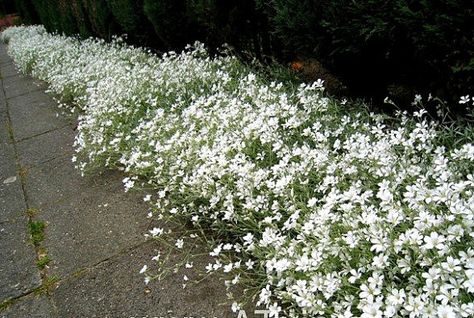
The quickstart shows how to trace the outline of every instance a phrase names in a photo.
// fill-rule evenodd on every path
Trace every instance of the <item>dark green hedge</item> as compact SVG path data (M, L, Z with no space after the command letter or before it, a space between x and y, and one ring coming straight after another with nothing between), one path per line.
M106 0L83 0L82 2L85 14L89 23L92 34L105 39L110 39L113 34L118 28L113 17Z
M288 54L297 54L317 58L342 77L355 90L366 95L377 94L381 96L388 94L391 88L401 87L422 92L432 92L441 96L458 98L460 94L467 93L473 88L473 13L473 2L469 0L436 0L430 1L390 0L386 1L374 0L355 1L349 0L282 0L266 1L258 0L260 6L264 8L271 19L274 31L282 42Z
M185 45L198 40L206 43L212 49L218 48L225 43L230 44L240 51L249 51L255 54L270 53L270 40L271 35L268 28L267 17L263 12L257 8L253 0L164 0L160 1L150 0L144 0L144 12L153 25L156 35L166 49L180 49Z
M28 24L35 24L40 22L37 13L34 8L32 0L15 0L15 4L16 10L21 17L22 22Z
M166 49L173 49L183 47L198 37L196 33L197 27L192 25L187 8L187 4L185 0L166 0L160 1L148 0L144 0L144 11L146 16L152 24L156 35Z
M111 12L116 22L121 28L121 33L127 34L130 40L141 45L147 45L154 44L153 40L155 37L153 33L153 29L146 17L143 10L143 0L107 0Z
M11 14L16 12L15 7L16 7L15 0L0 0L0 18L8 14Z
M296 59L316 59L337 76L356 94L380 99L391 93L399 95L430 92L456 101L463 94L472 93L474 64L473 51L473 0L360 0L137 0L16 0L18 10L26 21L36 22L37 18L49 29L69 34L78 33L84 36L92 35L107 38L114 34L127 33L131 42L154 47L158 50L181 50L185 44L198 40L205 42L212 50L228 42L240 52L249 52L257 57L274 56L284 63Z

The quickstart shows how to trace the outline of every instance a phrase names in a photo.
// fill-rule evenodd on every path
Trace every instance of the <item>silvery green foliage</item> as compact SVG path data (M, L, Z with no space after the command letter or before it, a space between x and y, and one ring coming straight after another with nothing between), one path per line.
M180 54L169 53L159 57L144 50L127 46L119 41L108 43L98 40L80 40L51 34L36 26L9 28L1 36L9 42L9 52L21 70L48 82L51 91L80 111L78 133L75 144L81 170L98 165L121 168L131 175L123 181L127 190L145 182L156 191L144 198L155 206L153 217L173 216L191 221L195 226L219 232L211 254L216 260L205 268L210 272L226 272L234 276L226 285L241 283L259 287L256 301L271 311L293 317L468 317L474 315L474 254L473 245L474 209L473 144L465 144L449 151L438 142L439 129L419 113L416 119L402 115L395 120L372 114L362 115L350 112L339 102L324 96L321 81L291 89L280 83L267 83L230 56L210 58L200 43ZM177 248L185 247L190 237L182 237L176 243ZM162 235L164 229L156 228L149 232L154 237ZM148 267L144 266L141 272L151 279Z

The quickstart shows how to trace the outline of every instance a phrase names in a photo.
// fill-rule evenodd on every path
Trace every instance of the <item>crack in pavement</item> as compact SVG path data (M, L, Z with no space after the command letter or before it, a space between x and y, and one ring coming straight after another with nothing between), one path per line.
M89 266L79 269L72 273L68 275L61 278L58 282L58 284L83 275L83 274L94 270L101 265L120 257L128 253L136 250L142 247L147 244L149 244L154 241L152 239L148 239L144 241L127 248L125 248L112 255L97 262Z
M66 151L66 152L57 156L49 158L49 159L42 161L38 163L23 167L27 170L33 169L36 169L48 163L57 159L62 159L74 153L74 150L69 150L71 151Z
M69 123L66 124L49 130L30 136L18 139L19 140L15 140L16 143L19 143L30 140L30 139L44 135L48 133L54 132L61 129L65 128L72 125Z
M29 201L26 189L26 175L22 172L24 167L22 167L18 150L17 143L15 140L11 117L10 108L8 98L5 101L6 118L7 124L10 128L8 132L11 143L13 147L15 159L16 171L19 176L21 189L23 195L23 199L25 203L27 210L30 209ZM41 280L41 285L34 289L30 292L25 293L19 297L14 297L13 299L18 299L25 296L30 294L42 286L49 279L45 270L36 269L39 271ZM35 246L36 260L39 261L40 259L39 250L40 246ZM48 298L54 309L57 314L57 309L52 299L48 292L47 294ZM6 98L6 93L5 88L4 81L2 78L1 83L3 94ZM33 220L33 215L27 215L28 223L29 225ZM12 300L8 299L1 302L4 303Z
M39 87L36 87L32 90L30 90L20 94L12 96L7 97L6 94L5 95L5 101L7 101L7 103L10 99L17 98L23 96L24 96L33 92L39 91L43 91L43 88ZM4 87L3 88L4 92L5 94L5 91ZM3 83L2 85L3 86Z

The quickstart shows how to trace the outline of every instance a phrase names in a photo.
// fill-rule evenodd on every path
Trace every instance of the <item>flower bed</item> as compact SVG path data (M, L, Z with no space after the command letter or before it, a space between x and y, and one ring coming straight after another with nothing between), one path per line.
M136 186L153 188L155 193L144 198L153 205L153 217L184 220L213 235L214 245L211 254L216 259L205 270L233 275L226 285L242 284L254 290L259 304L271 309L271 315L346 317L468 317L474 315L474 195L474 145L470 143L453 146L442 143L443 132L436 124L423 118L423 111L410 118L403 114L395 118L368 113L360 106L325 97L321 81L297 87L265 80L231 56L210 58L200 44L179 54L171 53L158 57L143 49L129 47L118 41L109 44L99 40L81 40L46 33L42 27L14 27L2 32L2 39L9 42L9 53L22 71L49 83L51 92L59 96L62 103L80 111L76 148L79 168L118 167L131 175L123 181L127 190ZM192 237L184 236L175 243L178 249L191 243ZM158 238L164 231L156 227L148 235ZM143 267L146 280L154 278L148 267Z

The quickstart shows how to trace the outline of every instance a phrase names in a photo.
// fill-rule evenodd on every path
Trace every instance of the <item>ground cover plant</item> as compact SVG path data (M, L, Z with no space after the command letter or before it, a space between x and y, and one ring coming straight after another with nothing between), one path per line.
M93 39L86 40L49 34L40 26L8 28L0 37L8 44L8 51L20 70L49 83L49 91L58 97L63 107L79 113L78 134L75 141L77 166L84 172L99 167L120 168L130 175L124 181L125 190L144 187L153 191L144 197L153 207L150 217L191 223L195 230L213 238L210 256L215 258L204 270L229 274L226 286L244 285L258 304L269 308L272 316L305 317L469 317L474 315L474 176L472 131L464 130L456 140L437 123L428 119L423 110L394 117L369 113L360 105L326 97L322 81L296 86L267 80L229 55L210 57L199 42L179 54L172 52L157 57L144 49L127 46L118 39L111 43ZM146 281L160 276L162 255L158 255L141 269ZM176 249L194 245L195 233L186 233L172 242ZM167 234L169 229L153 228L148 235L157 239ZM459 103L472 106L471 98L465 95ZM241 305L237 299L232 308L236 311ZM417 97L414 104L422 104L422 97Z

